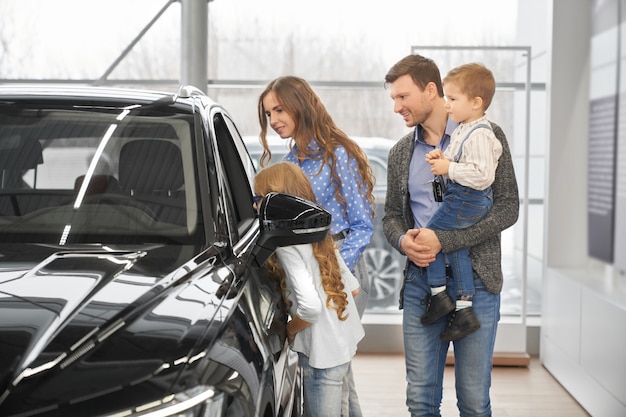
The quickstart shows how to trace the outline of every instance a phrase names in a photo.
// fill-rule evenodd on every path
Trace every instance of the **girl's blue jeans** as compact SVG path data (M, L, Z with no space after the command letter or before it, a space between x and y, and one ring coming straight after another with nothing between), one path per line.
M330 368L324 369L313 368L309 364L308 357L303 354L299 353L299 363L302 369L303 377L304 409L304 417L339 417L342 413L343 381L350 367L350 362Z

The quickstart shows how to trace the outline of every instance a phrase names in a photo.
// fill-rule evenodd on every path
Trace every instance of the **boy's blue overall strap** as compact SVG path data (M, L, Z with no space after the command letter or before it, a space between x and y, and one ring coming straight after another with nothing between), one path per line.
M477 129L481 128L485 128L491 130L493 130L491 126L488 124L481 123L473 127L467 134L461 143L457 153L454 158L454 162L458 162L462 153L463 146L466 140L470 137L471 133Z

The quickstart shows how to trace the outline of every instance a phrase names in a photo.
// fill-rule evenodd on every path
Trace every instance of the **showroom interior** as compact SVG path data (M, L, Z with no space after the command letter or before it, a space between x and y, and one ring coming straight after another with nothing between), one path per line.
M434 58L443 72L466 61L481 61L495 70L497 94L488 116L503 126L511 146L520 194L520 219L502 234L504 285L494 364L525 366L529 357L538 357L543 366L591 416L626 416L626 330L626 172L626 137L622 126L619 97L626 88L626 46L626 5L618 0L508 0L454 1L455 14L435 2L393 0L385 3L324 1L310 7L283 0L265 2L218 0L102 1L87 8L78 1L3 0L0 4L0 84L66 83L145 88L174 91L181 84L195 85L230 110L245 136L259 135L255 101L267 82L278 75L295 74L308 80L324 100L338 124L354 137L400 138L407 131L400 118L392 112L392 104L382 82L387 69L402 56L413 52ZM397 307L398 277L403 265L395 264L396 272L363 317L367 335L358 350L367 353L402 353L401 315ZM609 142L596 124L608 120ZM610 114L600 113L607 97L612 105ZM607 197L608 206L596 203ZM33 5L41 6L38 12L31 11Z

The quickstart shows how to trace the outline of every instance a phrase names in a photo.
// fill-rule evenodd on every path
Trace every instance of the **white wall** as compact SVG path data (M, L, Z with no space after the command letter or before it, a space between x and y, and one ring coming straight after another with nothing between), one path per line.
M617 276L612 267L592 260L587 255L587 169L589 80L591 24L591 0L553 0L548 6L552 30L550 67L548 81L548 155L546 183L547 194L545 221L544 285L540 357L543 364L592 416L626 416L626 356L623 352L626 344L626 292L623 277Z

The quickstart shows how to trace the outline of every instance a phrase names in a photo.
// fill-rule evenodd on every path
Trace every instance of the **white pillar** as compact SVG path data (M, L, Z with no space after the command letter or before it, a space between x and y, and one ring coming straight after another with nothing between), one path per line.
M180 80L182 85L191 85L207 93L208 67L208 0L181 0L181 75Z

